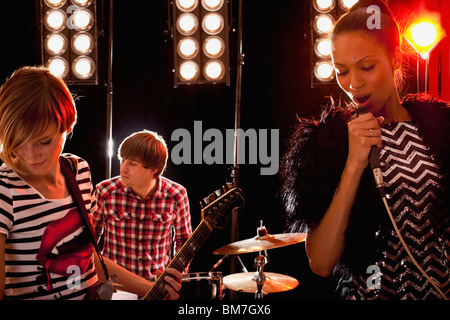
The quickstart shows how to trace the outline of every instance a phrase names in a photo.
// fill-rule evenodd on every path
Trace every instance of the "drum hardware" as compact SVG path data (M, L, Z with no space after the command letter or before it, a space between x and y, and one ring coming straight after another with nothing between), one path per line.
M217 261L214 265L209 271L211 272L217 269L223 262L228 256L227 254L225 255Z
M253 277L256 283L257 287L257 289L255 293L255 298L256 300L260 300L264 299L264 294L262 290L266 278L264 274L263 269L265 264L268 263L268 258L262 255L260 255L256 258L255 259L255 263L256 271Z
M261 219L260 225L257 229L257 236L253 238L232 243L222 247L212 252L217 255L224 255L219 264L229 255L236 255L242 266L245 271L241 273L237 273L226 276L223 280L225 288L239 292L255 293L255 299L262 300L266 294L291 290L298 286L298 281L294 278L285 275L274 273L264 273L263 268L269 261L267 250L286 246L305 241L307 234L297 233L270 235ZM259 255L255 258L254 263L256 270L252 277L247 271L244 266L238 255L244 253L259 252Z
M213 254L220 255L237 255L245 253L249 253L268 250L282 247L290 245L299 243L305 241L306 237L306 233L288 233L273 235L267 233L267 229L263 226L260 226L257 230L257 236L253 238L248 239L235 242L232 243L217 249L213 251Z
M222 300L225 295L225 288L223 284L223 279L222 272L213 272L199 272L193 273L183 274L182 281L182 287L179 293L181 300Z
M217 269L222 263L229 255L225 254L222 258L218 260L214 266L210 269L210 273L211 272ZM236 256L237 259L241 267L243 273L244 272L248 272L240 257L238 256Z
M262 289L265 295L271 293L276 293L288 291L293 289L297 287L299 283L295 278L283 274L268 272L264 273L265 278L264 285ZM225 276L223 279L223 282L226 289L231 290L238 292L253 293L257 290L257 286L255 278L255 273L249 272L247 273L237 273Z
M236 256L237 259L241 267L243 273L244 272L248 272L248 271L242 261L240 257L238 256Z

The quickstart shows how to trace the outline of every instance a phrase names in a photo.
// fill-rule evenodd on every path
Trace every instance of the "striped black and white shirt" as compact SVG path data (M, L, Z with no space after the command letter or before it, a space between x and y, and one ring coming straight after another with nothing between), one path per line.
M407 244L414 257L424 270L435 282L447 296L450 291L450 263L449 258L450 232L448 212L450 199L448 190L449 186L444 185L445 180L441 172L440 165L436 161L423 141L416 127L410 122L388 124L382 126L382 134L383 148L379 151L386 191L389 195L389 206L402 236ZM394 230L389 234L383 236L382 245L382 258L378 261L374 261L374 266L380 269L378 275L363 275L353 278L353 287L347 299L437 299L441 298L439 294L421 273L411 261ZM374 281L375 277L379 277L378 282ZM378 231L376 237L381 236Z
M0 167L0 233L6 234L5 253L5 299L83 299L89 286L97 282L92 246L81 216L71 195L63 199L47 199L35 189L23 180L15 171L5 164ZM78 183L89 214L95 209L95 201L92 201L92 186L89 167L86 161L73 155L62 154L66 157L75 157L78 162L78 169L76 179Z

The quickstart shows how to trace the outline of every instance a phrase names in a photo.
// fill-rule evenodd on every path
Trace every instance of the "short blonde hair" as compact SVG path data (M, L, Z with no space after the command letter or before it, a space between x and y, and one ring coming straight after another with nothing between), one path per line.
M168 155L166 143L162 137L155 132L146 130L144 130L132 134L123 140L118 150L118 156L119 160L128 159L140 162L145 169L157 169L155 176L161 175L166 166Z
M41 136L51 125L56 125L58 132L71 132L76 122L77 114L73 98L68 88L63 80L51 74L47 68L41 67L32 67L26 66L16 70L3 85L0 89L0 156L3 161L9 165L13 165L13 161L15 157L15 151L33 138Z

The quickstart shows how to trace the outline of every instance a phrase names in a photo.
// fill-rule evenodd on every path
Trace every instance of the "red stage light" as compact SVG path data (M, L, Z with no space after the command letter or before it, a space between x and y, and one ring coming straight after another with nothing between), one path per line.
M406 30L404 34L405 38L416 51L420 54L423 59L427 59L431 50L432 50L439 41L443 38L445 34L440 24L436 22L436 20L432 18L422 18L412 23Z

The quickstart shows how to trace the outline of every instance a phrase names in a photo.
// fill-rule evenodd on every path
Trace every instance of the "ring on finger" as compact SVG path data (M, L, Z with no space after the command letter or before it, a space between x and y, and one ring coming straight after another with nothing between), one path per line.
M374 133L372 129L369 129L370 135L373 136L374 136Z

